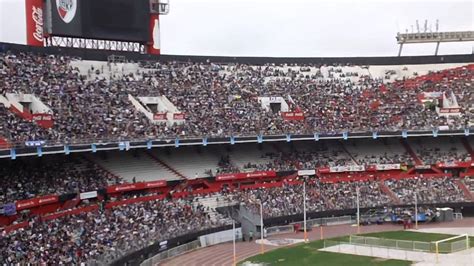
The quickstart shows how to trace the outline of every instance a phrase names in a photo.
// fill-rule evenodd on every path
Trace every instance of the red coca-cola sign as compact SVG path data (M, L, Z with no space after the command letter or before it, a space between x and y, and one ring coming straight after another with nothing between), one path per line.
M299 121L304 120L304 113L302 112L282 112L281 114L283 119L286 120L295 120Z
M159 14L152 14L150 15L149 34L149 39L150 41L147 46L147 53L150 54L159 55L160 53L160 29Z
M44 128L49 128L53 127L54 123L53 116L50 114L41 113L37 113L32 115L32 119L35 123Z
M174 113L173 115L173 119L176 120L184 120L185 118L185 114L183 113Z
M156 121L162 121L167 120L167 118L166 113L156 113L153 115L153 119Z
M26 27L27 41L27 45L34 46L44 46L44 35L43 26L44 28L43 16L44 12L42 0L25 0L26 18Z

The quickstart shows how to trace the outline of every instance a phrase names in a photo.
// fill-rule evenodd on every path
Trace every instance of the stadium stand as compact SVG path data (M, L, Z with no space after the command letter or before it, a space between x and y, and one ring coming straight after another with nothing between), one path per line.
M360 190L362 208L384 208L388 206L413 203L415 191L420 204L464 203L474 200L467 190L473 191L473 137L410 138L406 140L386 137L377 139L363 139L259 143L253 144L185 146L150 149L130 149L124 142L124 151L100 151L95 154L23 158L0 162L0 208L0 264L107 264L155 243L184 235L231 224L231 218L218 212L216 208L240 203L258 216L258 202L263 201L264 219L302 214L302 180L297 170L309 171L307 189L308 211L315 212L355 209L356 189ZM463 130L474 125L473 64L365 66L359 65L277 64L256 64L180 61L138 62L98 62L65 55L49 55L0 51L0 136L15 147L28 146L30 154L37 155L35 148L25 144L36 140L46 147L67 145L106 145L110 142L161 139L172 144L175 138L248 136L321 133L325 134L413 130ZM441 101L460 106L458 115L447 118L438 111ZM55 121L51 127L34 118L40 108ZM284 113L302 114L303 120L289 119ZM163 112L163 108L184 116L184 120ZM165 116L164 121L155 121L155 114ZM43 201L48 195L54 203ZM9 147L0 142L3 151Z
M44 222L33 220L27 229L19 230L2 237L0 245L0 263L5 264L49 263L58 264L75 264L101 262L110 262L118 256L122 256L129 252L145 247L151 240L155 241L159 239L165 240L177 235L193 232L220 225L223 221L219 220L211 221L203 206L199 204L194 204L186 200L175 200L171 201L163 200L161 201L151 201L116 207L105 211L96 211L75 215L67 216L54 220Z
M456 161L458 162L471 161L471 157L469 153L464 148L459 140L455 139L450 139L446 141L439 142L434 139L418 139L415 141L411 141L410 144L415 150L417 154L424 163L429 165L434 164L438 162L444 162L448 163Z
M182 178L165 168L148 156L145 152L139 151L131 151L133 152L121 153L111 152L106 154L102 154L99 156L90 156L89 158L114 174L121 177L126 182L131 183L134 181L143 182L159 180L178 180Z
M123 181L96 166L85 161L78 157L53 156L48 158L19 160L13 161L1 161L0 174L0 178L2 185L0 191L0 204L9 203L18 200L28 199L49 194L62 194L84 192L96 190Z
M183 147L183 149L174 151L171 149L166 149L164 152L157 150L150 151L154 156L166 164L172 167L184 176L189 179L204 177L209 177L211 172L217 168L220 156L219 155L220 152L218 148L212 147L202 149L199 147Z
M11 101L9 94L33 94L53 112L54 128L32 130L35 126L32 121L26 126L14 126L15 119L5 122L10 129L6 137L13 142L29 140L49 140L53 143L104 141L122 139L140 139L181 136L186 137L274 134L295 134L319 132L331 133L347 131L354 132L414 130L429 130L440 127L452 129L462 129L472 124L472 91L473 65L431 72L423 76L404 73L413 78L387 83L402 66L391 66L397 70L387 72L381 76L367 75L367 68L360 72L361 66L305 66L226 64L181 62L156 62L148 65L127 63L127 68L122 66L123 75L109 74L109 79L104 78L105 74L92 76L92 72L100 74L105 73L105 69L119 68L118 63L100 64L90 62L91 68L85 73L84 61L79 68L80 59L66 56L43 55L5 52L0 57L4 63L0 75L3 84L1 93ZM130 97L148 97L165 96L174 110L178 110L185 115L185 122L166 124L153 122L130 101ZM427 95L441 95L461 107L458 116L439 116L433 105L426 104ZM304 113L304 121L286 120L281 109L265 104L269 98L275 99L291 113Z
M417 193L419 202L422 203L431 203L454 202L462 202L467 200L462 191L450 178L430 178L428 179L420 177L420 178L405 179L396 181L390 180L385 181L387 185L397 196L404 203L408 204L414 202L415 192Z

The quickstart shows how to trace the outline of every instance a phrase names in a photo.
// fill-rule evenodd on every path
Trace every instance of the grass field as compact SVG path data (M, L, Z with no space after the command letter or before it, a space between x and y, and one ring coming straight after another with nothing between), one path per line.
M398 260L386 260L378 258L352 255L320 251L318 250L324 247L324 242L321 240L305 244L299 244L294 246L282 248L267 252L263 255L259 255L243 260L246 261L269 263L271 265L299 266L304 265L325 266L332 265L339 266L337 265L352 266L378 265L389 266L406 266L411 265L411 262ZM238 264L242 266L242 262Z
M425 242L432 242L441 240L449 238L456 236L451 234L427 233L423 232L405 231L391 231L387 232L383 232L363 234L365 236L389 239L402 240L416 241ZM474 247L474 237L469 237L470 247ZM446 241L446 243L462 240L459 238L450 241Z
M365 236L390 239L401 240L417 241L424 242L432 242L441 240L456 236L456 235L447 234L429 233L422 232L406 231L391 231L387 232L383 232L363 234ZM470 237L471 246L474 246L474 237ZM446 242L458 241L461 239L456 239Z
M268 263L271 265L286 265L290 266L307 265L335 265L354 266L373 265L396 266L411 265L411 261L395 260L386 260L378 258L345 254L320 251L318 250L324 247L324 242L320 240L304 244L300 244L289 247L285 247L268 252L262 255L258 255L244 260L247 261ZM391 231L376 233L363 234L361 235L380 238L401 240L405 240L427 242L431 242L449 238L455 235L446 234L427 233L408 231ZM349 236L330 239L336 241L349 242ZM474 247L474 238L470 236L471 247Z

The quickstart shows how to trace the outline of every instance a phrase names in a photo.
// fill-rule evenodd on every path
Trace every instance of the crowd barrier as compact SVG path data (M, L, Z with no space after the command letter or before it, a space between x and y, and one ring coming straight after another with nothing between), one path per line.
M201 244L199 240L196 240L189 243L172 248L162 252L150 258L145 260L141 263L140 262L140 266L154 266L163 261L164 260L180 255L189 251L197 249L201 247Z
M290 233L294 231L294 225L283 225L281 226L276 226L270 227L265 229L266 235L266 236L270 236L279 234Z

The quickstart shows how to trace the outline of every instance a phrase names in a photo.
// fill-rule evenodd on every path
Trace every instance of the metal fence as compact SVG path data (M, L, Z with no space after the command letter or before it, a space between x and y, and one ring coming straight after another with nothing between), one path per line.
M307 228L312 227L317 227L323 225L331 225L344 224L348 224L355 223L355 218L354 220L352 216L349 215L345 215L347 216L331 217L323 218L319 218L307 220ZM297 222L290 224L292 225L296 224L300 224L302 228L303 224L303 221L299 221L301 222Z
M265 229L266 231L266 236L276 235L277 234L289 233L294 231L294 226L292 225L286 225L282 226L278 226L270 227Z
M344 241L324 240L324 246L323 250L327 252L333 252L347 254L352 254L362 256L379 257L379 258L404 260L416 262L428 262L434 265L470 265L472 262L471 254L465 253L456 253L456 256L452 256L448 251L453 252L469 249L465 240L446 243L439 243L439 252L435 253L435 242L403 241L389 241L386 239L380 239L376 240L368 237L357 237L352 239Z
M380 247L385 247L395 249L414 251L430 252L435 253L450 253L459 251L467 249L468 247L466 239L462 239L457 241L447 242L442 242L438 243L438 248L436 248L436 243L434 242L411 241L407 240L402 240L388 239L372 237L359 236L351 235L349 241L350 244L357 245L362 245Z
M167 259L180 255L184 253L198 248L201 247L200 241L199 240L195 240L186 244L178 246L179 247L172 248L162 252L144 261L139 265L142 266L151 266L156 265L160 262L166 259Z

